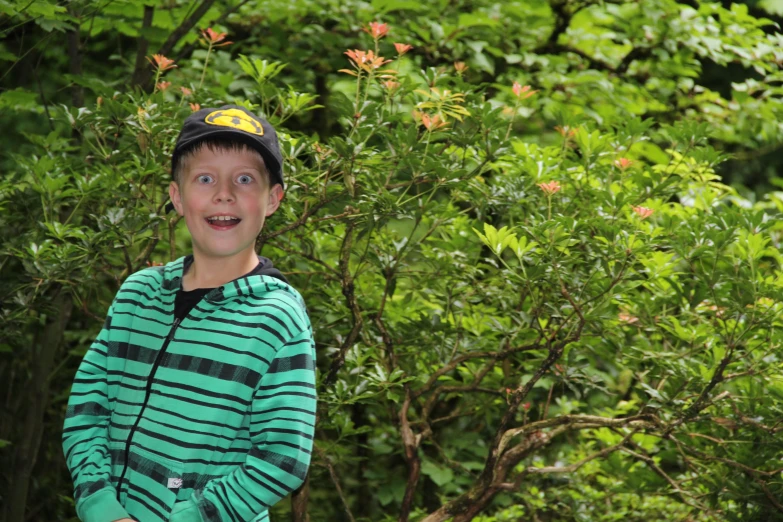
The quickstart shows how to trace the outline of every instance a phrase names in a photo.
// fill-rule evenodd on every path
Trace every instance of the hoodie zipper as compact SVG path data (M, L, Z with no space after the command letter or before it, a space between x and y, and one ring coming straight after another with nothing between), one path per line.
M177 318L174 322L171 329L155 359L149 376L146 385L145 395L140 412L133 426L130 431L126 444L125 451L125 455L122 472L118 480L117 499L119 502L122 489L122 482L127 470L129 459L130 448L132 443L133 436L142 418L150 396L152 383L156 372L161 360L167 349L169 344L173 337L176 330L181 322L181 319Z

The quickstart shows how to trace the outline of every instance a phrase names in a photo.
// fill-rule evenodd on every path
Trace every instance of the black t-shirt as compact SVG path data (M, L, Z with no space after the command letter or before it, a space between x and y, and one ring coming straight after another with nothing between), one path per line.
M174 311L175 319L183 319L213 288L200 288L189 291L184 291L181 287L175 298L175 307ZM255 268L243 276L244 277L255 275L265 275L273 277L287 283L285 277L275 268L270 260L259 255L259 263ZM183 275L186 273L193 261L193 256L188 254L183 263Z

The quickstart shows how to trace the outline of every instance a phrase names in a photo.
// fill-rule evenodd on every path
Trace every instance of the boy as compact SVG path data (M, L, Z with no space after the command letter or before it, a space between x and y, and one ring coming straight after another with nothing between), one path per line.
M225 106L218 109L201 109L186 119L172 155L172 181L168 190L174 207L183 216L192 237L193 253L161 267L148 268L128 277L115 298L103 328L79 367L69 401L63 435L64 454L75 483L76 510L83 522L109 522L132 519L143 522L268 521L268 508L303 482L310 461L315 417L314 344L309 320L301 297L267 259L257 256L254 243L266 220L278 207L283 194L282 159L273 126L239 106Z

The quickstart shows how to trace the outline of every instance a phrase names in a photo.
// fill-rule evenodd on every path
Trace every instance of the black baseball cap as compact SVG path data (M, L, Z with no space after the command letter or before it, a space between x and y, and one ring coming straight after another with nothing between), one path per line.
M278 183L284 187L282 172L282 157L276 132L273 126L265 120L255 115L245 108L237 105L225 105L219 108L203 108L193 113L186 118L172 154L172 175L176 170L177 164L183 151L188 150L199 142L212 138L225 139L244 144L256 151L261 155L270 174L273 185Z

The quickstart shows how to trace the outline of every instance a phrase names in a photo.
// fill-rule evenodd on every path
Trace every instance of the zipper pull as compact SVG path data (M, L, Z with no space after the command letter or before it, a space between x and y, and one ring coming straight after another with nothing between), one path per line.
M167 338L167 341L171 341L173 337L175 332L179 325L181 321L181 319L177 318L174 322Z

